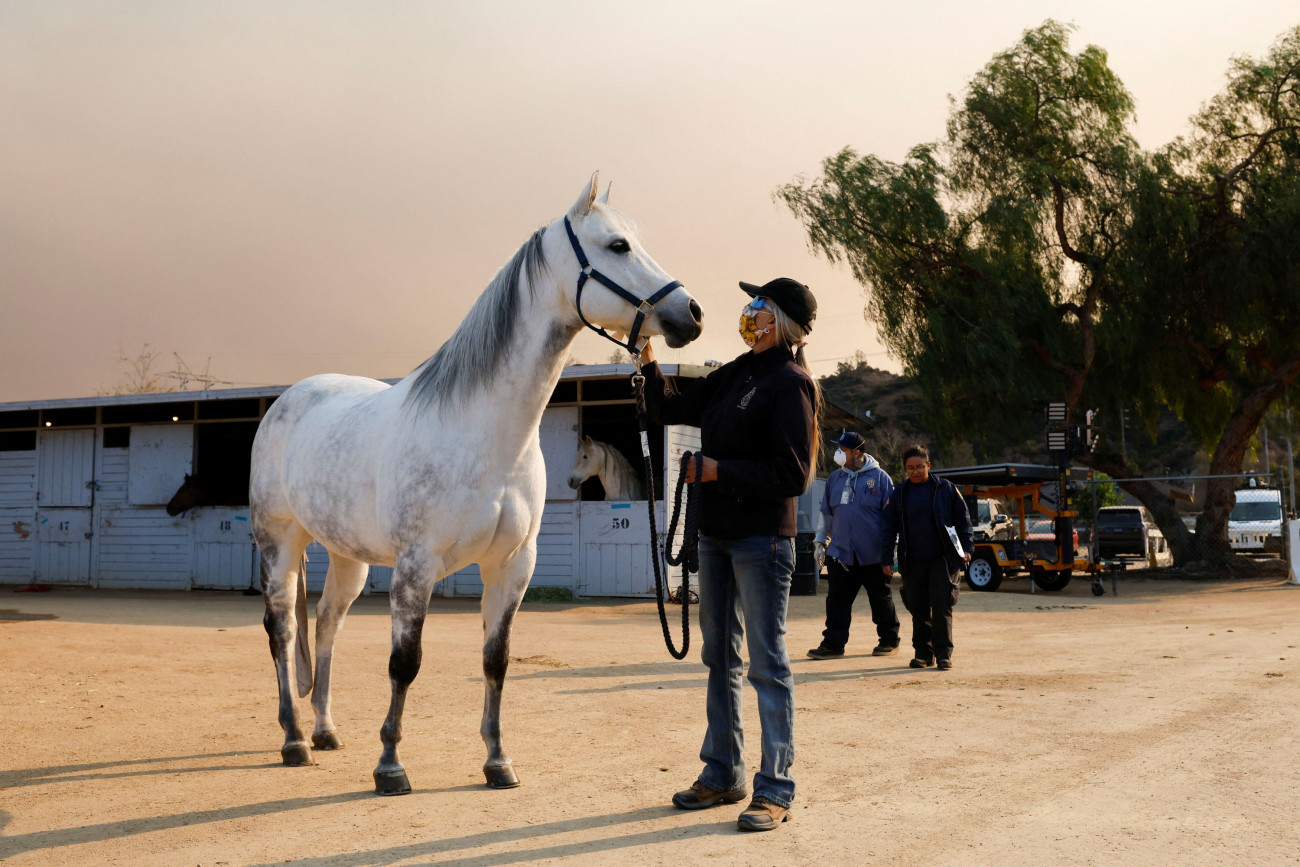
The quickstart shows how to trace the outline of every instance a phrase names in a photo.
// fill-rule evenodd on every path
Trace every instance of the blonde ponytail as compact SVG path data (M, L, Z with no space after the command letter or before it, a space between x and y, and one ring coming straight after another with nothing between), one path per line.
M774 316L778 341L792 350L795 362L807 372L813 386L813 438L811 446L809 473L807 482L808 486L816 476L819 459L821 439L820 417L822 406L822 396L820 387L806 358L805 347L811 329L806 329L797 323L773 303L770 308Z

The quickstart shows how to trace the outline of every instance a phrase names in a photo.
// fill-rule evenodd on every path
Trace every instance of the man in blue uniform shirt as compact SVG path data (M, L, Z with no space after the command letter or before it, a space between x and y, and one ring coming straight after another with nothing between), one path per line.
M856 432L844 431L836 442L836 462L841 466L828 478L821 504L816 550L825 557L829 588L826 600L826 626L820 646L807 651L809 656L820 659L843 655L849 635L853 604L861 587L866 589L879 641L872 654L880 657L896 652L900 643L900 626L889 585L890 579L882 573L883 510L893 491L892 479L866 451L864 438Z

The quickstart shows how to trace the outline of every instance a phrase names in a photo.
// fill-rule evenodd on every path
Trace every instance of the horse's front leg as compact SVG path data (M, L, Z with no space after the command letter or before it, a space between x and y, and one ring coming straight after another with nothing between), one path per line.
M392 614L392 642L389 665L391 692L390 707L381 731L382 753L374 774L376 792L381 795L408 794L412 789L398 755L398 744L402 737L402 717L407 691L420 669L422 653L422 631L433 585L443 576L430 567L427 556L409 550L398 557L390 591L390 603Z
M485 682L485 699L480 731L487 748L487 759L483 769L488 787L495 788L513 788L520 784L501 742L500 714L502 690L509 660L509 646L512 623L532 574L536 558L535 538L496 568L483 567L484 587L482 602L484 629L483 666Z

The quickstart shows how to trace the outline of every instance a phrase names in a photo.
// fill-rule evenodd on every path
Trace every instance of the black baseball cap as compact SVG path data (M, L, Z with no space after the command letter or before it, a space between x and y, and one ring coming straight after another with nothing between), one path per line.
M858 432L845 430L841 434L834 442L835 445L843 449L856 450L864 450L866 445L865 440Z
M810 331L817 312L817 301L807 286L790 278L781 277L760 286L741 281L739 287L750 295L768 298L787 315L807 331Z

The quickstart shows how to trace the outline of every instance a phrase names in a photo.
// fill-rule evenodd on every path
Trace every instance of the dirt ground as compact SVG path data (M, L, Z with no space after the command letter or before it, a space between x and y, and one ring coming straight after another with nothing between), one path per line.
M482 786L480 624L475 600L435 600L425 631L424 667L408 699L403 756L415 792L395 799L374 796L371 779L388 699L386 597L359 599L340 638L336 653L334 715L346 748L317 754L315 767L281 767L272 670L257 599L226 593L56 591L21 595L0 587L0 858L18 864L335 865L578 863L728 864L1279 864L1300 862L1297 800L1300 796L1300 589L1279 578L1205 581L1121 578L1118 596L1093 597L1082 579L1060 593L1030 593L1027 581L1007 581L998 593L963 593L956 615L954 670L909 670L907 651L877 659L865 595L859 599L848 656L817 662L803 655L820 637L825 596L792 598L788 630L796 682L796 799L791 822L770 833L740 833L734 826L740 806L678 812L667 804L698 773L704 677L696 643L686 663L667 657L653 603L606 601L567 605L526 604L516 622L504 709L505 743L524 785L499 792ZM758 763L757 719L751 689L746 685L750 767Z

